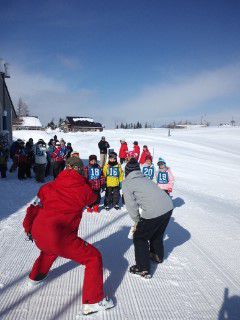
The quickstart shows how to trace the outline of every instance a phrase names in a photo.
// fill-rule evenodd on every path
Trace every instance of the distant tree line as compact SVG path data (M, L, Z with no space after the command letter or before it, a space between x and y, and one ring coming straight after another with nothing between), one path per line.
M176 122L177 121L173 121L167 124L162 125L162 128L169 128L173 129L179 126L190 125L198 125L198 123L194 123L188 120L182 121L183 120ZM200 124L202 125L209 126L210 124L210 122L204 121L205 122Z
M138 121L135 123L123 123L123 122L119 125L120 124L116 124L115 128L118 129L135 129L148 128L152 128L152 125L146 122L147 123L143 124L142 123Z

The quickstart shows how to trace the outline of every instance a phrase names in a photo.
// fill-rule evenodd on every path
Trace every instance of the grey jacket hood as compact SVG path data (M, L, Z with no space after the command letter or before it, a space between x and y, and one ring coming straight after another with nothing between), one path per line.
M150 219L158 217L168 212L173 209L173 204L171 199L168 194L159 188L156 183L155 183L146 177L144 177L140 170L130 172L124 181L123 180L122 186L126 207L132 219L135 223L139 221L141 217L145 219Z

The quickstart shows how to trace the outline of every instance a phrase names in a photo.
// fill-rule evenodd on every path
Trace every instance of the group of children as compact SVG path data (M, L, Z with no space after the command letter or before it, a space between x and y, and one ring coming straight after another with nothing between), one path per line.
M106 190L104 202L104 206L106 210L110 210L111 206L117 210L119 209L120 193L122 186L122 182L124 178L124 167L131 158L139 159L140 153L137 153L136 150L129 151L127 150L124 158L119 156L120 160L120 163L118 162L117 155L114 151L109 152L108 160L102 167L98 164L96 155L89 156L89 164L84 170L84 175L94 191L98 195L98 199L92 206L87 208L87 212L98 212L101 198L101 190ZM143 175L147 177L148 179L156 181L157 186L169 194L172 192L174 181L174 177L170 169L162 158L159 158L157 165L158 167L156 170L152 162L152 157L146 145L145 147L139 161ZM125 141L121 140L121 144L125 144ZM122 201L124 204L124 199L122 196ZM137 141L133 143L136 145Z

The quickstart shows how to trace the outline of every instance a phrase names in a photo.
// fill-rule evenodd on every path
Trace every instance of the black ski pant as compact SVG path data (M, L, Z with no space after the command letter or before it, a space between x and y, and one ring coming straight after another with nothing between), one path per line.
M133 240L135 251L135 256L136 264L141 270L145 270L149 271L150 267L150 252L157 254L160 260L163 260L164 256L164 248L163 241L164 233L168 224L172 214L172 210L165 214L156 218L151 219L147 219L141 218L137 225L136 230L134 234Z
M29 178L31 178L31 163L27 163L26 166L26 176Z
M104 204L106 206L111 206L109 205L113 204L113 207L114 206L119 204L120 194L120 190L119 186L115 186L117 187L106 187L105 199Z
M9 171L12 172L13 172L17 169L18 165L18 157L17 156L13 156L12 160L13 162L11 167Z
M126 159L124 158L120 158L120 164L121 164L125 163Z
M63 161L55 161L53 164L53 172L54 180L58 175L62 170L63 170L65 166L65 162Z
M49 174L50 176L50 173L51 161L49 160L47 160L46 170L45 174L46 178Z
M18 179L19 179L21 180L26 178L26 163L19 163L18 168Z
M1 178L6 178L7 165L3 164L0 164L0 168Z
M35 174L35 178L37 182L44 182L45 175L46 165L47 164L35 164L34 169Z

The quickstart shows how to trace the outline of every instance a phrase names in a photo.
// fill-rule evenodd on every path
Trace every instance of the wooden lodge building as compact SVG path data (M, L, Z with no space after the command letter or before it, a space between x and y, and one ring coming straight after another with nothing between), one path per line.
M67 116L65 120L62 123L60 127L64 132L74 132L81 131L79 132L94 131L103 131L103 126L101 123L95 122L92 118L84 117L73 117Z

